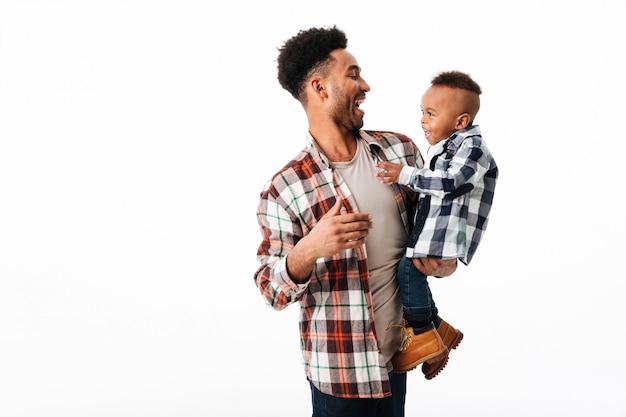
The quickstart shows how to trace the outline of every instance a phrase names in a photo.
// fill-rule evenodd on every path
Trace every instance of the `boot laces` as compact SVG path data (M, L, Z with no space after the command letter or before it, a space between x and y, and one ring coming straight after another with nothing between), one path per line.
M406 327L407 323L404 319L403 322L399 324L391 324L386 328L387 332L390 328L399 327L401 331L400 334L400 341L402 350L405 351L412 341L413 336L413 332L408 330L411 329Z

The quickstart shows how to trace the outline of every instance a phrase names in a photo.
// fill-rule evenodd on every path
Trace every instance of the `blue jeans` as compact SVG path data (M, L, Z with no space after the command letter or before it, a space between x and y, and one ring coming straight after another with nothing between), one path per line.
M352 399L340 398L325 394L320 391L311 384L312 400L313 412L312 417L404 417L404 411L406 391L406 373L392 373L389 373L391 386L392 396L379 399Z
M397 273L398 281L401 294L404 318L411 327L422 327L433 321L438 326L438 310L433 299L426 276L417 269L410 258L404 257L399 262Z

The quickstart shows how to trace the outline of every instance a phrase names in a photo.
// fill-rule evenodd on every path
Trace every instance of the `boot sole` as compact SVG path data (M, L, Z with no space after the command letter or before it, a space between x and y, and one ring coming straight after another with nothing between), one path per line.
M446 366L449 359L447 356L440 366L433 371L428 374L425 374L425 379L430 380L437 376ZM457 329L457 333L454 339L449 348L449 352L454 349L459 345L463 338L463 333ZM427 363L432 363L431 361Z
M419 365L423 363L427 363L431 364L436 362L448 356L450 354L446 346L442 351L434 353L422 358L421 359L403 367L397 368L394 365L394 372L398 372L401 373L410 371L414 369Z

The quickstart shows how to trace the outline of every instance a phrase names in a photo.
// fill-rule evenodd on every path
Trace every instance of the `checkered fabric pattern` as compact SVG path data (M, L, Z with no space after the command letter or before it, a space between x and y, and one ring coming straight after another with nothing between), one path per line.
M445 259L458 259L467 265L471 261L487 226L495 191L499 171L496 162L481 135L479 125L474 125L456 133L447 139L441 154L433 158L434 169L403 167L398 183L407 185L420 194L419 215L415 222L416 229L409 240L406 255L411 258L424 257L435 257Z
M290 279L286 266L286 256L299 240L308 234L320 219L340 197L345 201L341 213L359 212L349 188L339 173L316 146L312 137L308 134L305 148L267 183L260 195L257 217L262 237L257 256L260 266L254 276L255 282L268 305L277 311L299 301L301 310L300 321L301 346L306 377L323 393L344 398L381 398L390 395L390 386L384 358L379 352L374 323L366 253L362 247L344 251L332 257L318 259L309 281L304 284L297 284ZM398 133L362 130L359 135L375 160L387 160L411 166L423 166L423 160L417 148L409 138ZM401 217L408 232L416 196L408 187L391 184Z

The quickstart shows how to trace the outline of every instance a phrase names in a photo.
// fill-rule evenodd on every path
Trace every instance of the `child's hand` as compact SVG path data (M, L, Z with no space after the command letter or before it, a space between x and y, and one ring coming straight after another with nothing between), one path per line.
M385 161L377 164L376 166L380 171L375 175L381 179L381 183L397 183L399 178L400 173L402 169L403 165Z

